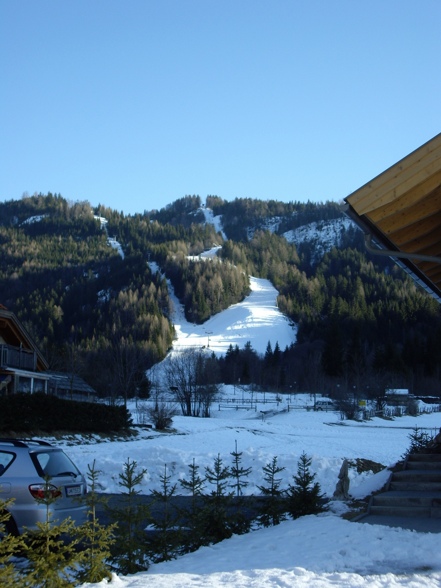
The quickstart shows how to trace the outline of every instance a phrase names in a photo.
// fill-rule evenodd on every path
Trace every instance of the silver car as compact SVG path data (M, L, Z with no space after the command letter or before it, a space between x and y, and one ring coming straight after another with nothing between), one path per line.
M47 496L48 489L55 500L49 505L49 514L51 522L55 524L69 517L78 525L84 522L87 516L87 506L82 499L88 491L85 478L62 449L40 440L0 438L0 501L14 500L7 508L11 516L6 525L8 532L21 535L26 529L36 530L38 522L47 522L47 506L39 501Z

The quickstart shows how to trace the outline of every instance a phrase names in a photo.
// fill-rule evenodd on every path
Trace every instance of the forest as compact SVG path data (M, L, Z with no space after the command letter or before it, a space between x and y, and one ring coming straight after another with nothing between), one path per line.
M228 202L216 196L207 196L204 204L199 196L187 196L162 209L128 216L101 205L94 208L87 202L69 202L59 194L25 196L20 200L0 203L0 302L22 320L53 368L78 373L103 396L140 396L150 394L146 370L164 358L173 343L174 332L167 281L171 282L189 320L199 324L248 295L248 275L269 279L279 291L278 306L298 327L297 343L286 349L268 347L263 358L248 345L241 349L231 348L223 358L212 358L211 369L220 382L235 383L234 379L284 390L358 391L377 397L385 387L404 387L420 394L439 394L441 375L441 316L439 304L418 286L390 259L373 257L364 251L361 234L355 227L342 231L334 246L317 257L318 228L312 240L294 244L283 235L314 222L321 226L343 216L338 203L288 203L242 199ZM222 235L204 221L203 206L222 216ZM222 245L219 256L202 263L195 256L215 245ZM108 244L108 236L116 239L122 246L124 257ZM109 369L98 370L100 364Z

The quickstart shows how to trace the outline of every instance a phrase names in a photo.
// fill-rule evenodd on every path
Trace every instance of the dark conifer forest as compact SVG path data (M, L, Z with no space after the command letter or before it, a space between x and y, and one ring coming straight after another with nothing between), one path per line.
M167 281L171 282L189 320L199 324L249 294L249 275L269 279L279 291L278 306L298 327L297 343L286 349L268 347L262 358L248 344L242 349L230 348L223 358L214 358L218 380L227 383L249 383L283 391L307 390L340 393L356 390L373 397L381 396L385 387L405 387L419 394L439 394L441 374L441 316L439 304L419 288L393 261L368 254L364 249L361 232L349 223L343 225L335 242L323 251L319 246L324 228L344 217L337 203L328 202L320 204L237 199L231 202L209 195L203 203L199 196L186 196L165 208L128 216L104 206L93 207L87 202L68 202L59 194L25 196L20 200L0 203L0 303L15 313L28 329L53 368L79 373L102 395L148 395L150 384L144 372L165 357L173 342L174 332ZM288 230L295 234L313 222L314 234L307 239L290 242L284 235ZM218 257L201 264L192 257L216 245L221 246ZM222 234L205 221L204 208L210 208L215 216L222 215ZM122 245L123 253L109 245L109 237Z

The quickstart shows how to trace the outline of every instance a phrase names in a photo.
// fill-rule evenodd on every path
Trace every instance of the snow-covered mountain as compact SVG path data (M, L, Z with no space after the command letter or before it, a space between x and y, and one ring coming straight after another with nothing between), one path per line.
M312 262L316 261L334 247L340 247L344 237L348 230L353 229L358 230L352 220L346 217L342 217L331 219L311 222L294 229L281 233L284 238L289 242L297 246L308 243L313 248L314 252ZM280 226L285 219L283 217L275 216L267 218L261 220L257 226L251 226L247 227L247 233L248 239L252 239L256 229L269 231L273 233L279 232ZM221 215L215 216L212 210L206 207L202 207L198 210L203 213L206 223L213 225L216 231L221 233L224 239L227 239L224 229Z
M325 253L334 247L340 245L342 240L342 235L350 228L355 226L353 222L348 218L340 218L330 220L310 223L306 225L302 226L297 229L288 231L282 234L288 241L298 246L307 242L314 246L314 257L319 258Z

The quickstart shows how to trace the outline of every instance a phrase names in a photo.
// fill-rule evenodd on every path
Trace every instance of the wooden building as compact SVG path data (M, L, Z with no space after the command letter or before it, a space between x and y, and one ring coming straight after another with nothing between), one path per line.
M395 259L424 289L441 302L441 133L354 192L345 199L346 204L344 210L364 231L366 247L371 253L389 256Z
M46 373L48 364L22 323L18 320L14 313L8 310L0 304L0 394L26 392L30 393L39 392L47 393L49 377Z

